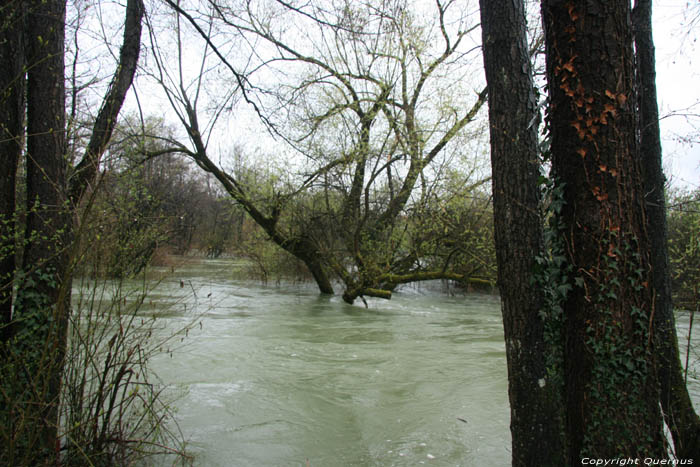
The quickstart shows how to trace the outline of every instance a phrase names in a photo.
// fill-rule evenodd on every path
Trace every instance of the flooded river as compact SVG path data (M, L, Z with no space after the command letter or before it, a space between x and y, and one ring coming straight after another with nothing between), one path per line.
M314 285L263 285L258 282L232 279L238 264L230 260L198 261L179 269L159 286L148 300L171 305L162 317L172 329L198 319L182 346L171 355L156 358L151 365L165 384L178 394L176 416L197 466L395 466L421 465L448 466L510 465L510 442L506 366L498 297L479 294L450 296L428 287L404 288L389 301L370 299L367 310L360 302L350 307L338 297L320 297Z

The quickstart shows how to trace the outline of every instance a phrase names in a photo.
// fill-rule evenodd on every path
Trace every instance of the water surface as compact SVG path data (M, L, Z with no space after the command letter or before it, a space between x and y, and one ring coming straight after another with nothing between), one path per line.
M450 296L433 287L404 288L389 301L370 298L366 309L360 301L352 307L337 297L320 296L312 284L285 284L263 285L257 282L232 279L240 265L228 259L190 263L165 280L152 296L171 330L199 318L182 347L171 355L156 358L152 365L162 380L181 395L176 404L178 421L199 466L395 466L422 465L449 466L510 465L510 443L506 364L498 297L480 294ZM172 304L162 313L162 303Z

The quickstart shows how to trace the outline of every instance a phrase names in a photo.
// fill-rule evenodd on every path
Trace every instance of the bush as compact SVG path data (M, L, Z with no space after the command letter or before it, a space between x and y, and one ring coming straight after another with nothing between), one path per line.
M62 458L64 465L130 465L156 455L175 456L175 460L184 464L190 461L184 450L184 444L172 417L172 411L163 395L163 386L156 383L148 368L148 361L174 334L165 334L154 316L145 317L140 311L148 292L145 283L136 290L128 290L123 281L84 280L76 291L70 322L67 356L65 363L61 413Z

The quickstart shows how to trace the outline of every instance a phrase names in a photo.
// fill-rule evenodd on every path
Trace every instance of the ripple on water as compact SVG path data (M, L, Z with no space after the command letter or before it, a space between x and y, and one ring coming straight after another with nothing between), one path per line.
M391 301L368 300L369 308L347 305L338 297L321 297L310 287L264 287L254 283L231 280L219 275L208 285L204 268L198 269L196 280L181 272L184 281L192 280L199 298L194 314L199 313L204 326L191 332L185 348L173 357L157 360L157 371L164 381L186 389L177 404L181 427L198 455L197 465L303 465L308 457L310 465L387 465L478 465L475 455L487 456L496 465L509 463L509 442L506 376L498 300L482 296L446 297L427 289L398 291Z

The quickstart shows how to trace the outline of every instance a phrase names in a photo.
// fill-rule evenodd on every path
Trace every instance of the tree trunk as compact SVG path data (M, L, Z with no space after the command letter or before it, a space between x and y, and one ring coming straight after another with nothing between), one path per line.
M648 381L655 381L655 363L651 337L653 313L648 239L645 230L644 198L638 157L633 53L629 2L625 0L597 0L582 2L543 0L542 9L545 32L548 87L550 98L549 118L553 170L557 183L563 184L565 204L561 212L568 261L572 268L574 284L564 303L565 328L564 379L566 390L566 429L570 465L579 465L582 458L650 457L663 458L665 454L658 389Z
M26 181L27 211L22 268L2 262L3 294L3 321L11 320L5 348L2 364L5 371L2 395L2 415L9 431L3 432L7 453L0 451L0 460L23 465L36 465L57 462L59 454L58 413L71 291L71 249L73 245L73 217L75 206L88 184L95 179L100 158L113 129L126 92L132 81L139 53L143 5L141 0L128 0L124 39L120 60L109 91L99 112L87 153L78 167L78 175L69 181L65 129L64 42L66 2L58 0L38 0L30 2L18 2L2 9L6 28L1 32L8 41L0 44L7 66L0 73L0 80L11 80L3 88L2 110L9 109L1 121L11 137L2 147L3 165L14 176L17 160L8 156L21 153L23 98L25 91L24 66L26 62ZM4 196L17 189L13 178L3 185L3 216L16 210L14 198ZM6 310L11 310L11 285L4 280L14 278L3 273L10 268L21 270L14 276L17 292L11 318ZM14 5L26 8L26 22L8 21L16 11L8 9ZM74 205L69 195L71 181Z
M9 337L9 326L11 319L12 299L15 269L15 194L17 169L23 146L24 98L24 72L23 27L24 18L21 1L12 1L2 8L3 23L0 27L0 58L3 65L0 69L0 344L5 342Z
M70 192L71 201L77 204L88 186L93 183L97 177L100 162L117 122L117 118L127 93L133 81L140 53L142 22L145 8L142 0L128 0L126 7L124 34L118 65L95 121L85 154L75 169L71 179Z
M13 315L11 350L19 364L13 384L16 390L14 400L21 408L14 421L24 428L19 437L20 448L37 463L57 457L58 403L65 345L70 280L66 277L71 231L71 218L66 201L65 108L64 75L64 42L65 2L59 1L37 2L28 3L26 36L27 59L27 213L24 258Z
M633 23L637 64L641 141L640 147L647 218L646 227L650 242L653 277L655 317L654 340L659 361L658 368L658 380L664 417L673 437L676 454L680 459L693 459L695 463L700 463L700 419L695 412L683 376L683 370L679 353L671 291L671 277L668 254L668 239L664 188L665 178L663 173L655 76L655 51L652 33L652 0L637 0L633 12Z
M480 0L484 60L488 92L496 250L498 266L498 286L500 290L508 367L509 395L511 410L512 456L514 466L562 466L565 458L565 447L562 436L562 419L557 387L548 379L545 354L544 324L539 314L544 305L542 289L531 286L537 258L542 249L542 230L539 212L539 164L537 148L537 110L526 38L526 24L523 1Z

